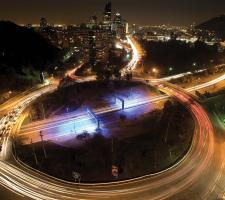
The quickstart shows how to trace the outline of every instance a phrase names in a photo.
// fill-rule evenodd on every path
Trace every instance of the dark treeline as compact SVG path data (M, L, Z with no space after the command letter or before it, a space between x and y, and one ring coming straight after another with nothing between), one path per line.
M219 53L217 45L210 46L200 41L193 43L189 43L173 40L166 42L142 42L143 45L146 51L146 57L144 61L145 71L148 72L150 71L152 67L158 67L160 71L160 75L164 75L173 74L179 73L191 70L196 70L201 68L208 67L215 65L215 64L223 62L225 57L225 52Z
M225 40L225 14L221 15L217 17L210 19L207 21L200 24L195 27L198 29L200 29L204 31L210 31L214 32L215 35L223 40Z
M33 30L25 27L21 27L11 22L4 21L0 21L0 90L9 89L16 89L33 84L35 82L39 80L39 71L46 71L51 70L51 65L53 68L53 62L58 58L60 50L55 47L49 43L40 35Z

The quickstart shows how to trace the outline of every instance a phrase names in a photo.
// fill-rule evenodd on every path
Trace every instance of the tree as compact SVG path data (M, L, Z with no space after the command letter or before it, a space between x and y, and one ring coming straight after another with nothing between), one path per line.
M93 72L95 72L97 77L97 80L104 81L108 81L113 78L119 80L121 79L121 74L120 69L121 71L120 65L111 65L108 61L108 63L103 62L99 62L94 66L93 67Z

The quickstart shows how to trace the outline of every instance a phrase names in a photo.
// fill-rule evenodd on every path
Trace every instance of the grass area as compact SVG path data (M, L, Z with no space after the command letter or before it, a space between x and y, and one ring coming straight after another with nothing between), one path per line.
M62 114L68 111L71 112L76 110L83 105L87 106L87 103L92 104L97 104L101 101L103 96L109 96L113 97L113 95L118 93L122 90L128 90L131 88L142 87L147 90L154 94L155 92L147 86L139 82L116 81L106 82L100 82L94 81L92 82L80 83L64 88L59 88L55 93L45 95L39 98L37 102L33 104L31 113L33 120L43 119L43 111L46 118L53 115L51 113Z
M38 165L36 165L31 145L22 145L18 140L16 144L17 154L20 160L37 169L55 177L69 181L73 181L72 170L81 173L81 182L106 182L116 180L123 180L161 171L167 168L175 163L183 157L189 149L192 141L194 127L194 123L191 115L182 105L176 102L169 101L165 103L163 110L154 110L141 119L128 123L125 118L121 118L121 131L124 131L124 135L131 134L131 137L104 137L101 133L97 133L92 137L88 139L84 138L83 145L73 149L46 142L45 145L47 153L47 160L44 156L41 143L33 144L38 160ZM119 166L119 175L118 179L112 178L112 165ZM138 134L132 135L132 131L138 131Z

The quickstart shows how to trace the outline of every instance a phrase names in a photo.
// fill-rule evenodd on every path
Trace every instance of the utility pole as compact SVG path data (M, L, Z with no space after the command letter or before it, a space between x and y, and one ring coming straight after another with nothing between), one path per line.
M46 119L44 107L42 102L41 104L42 112L44 120L45 119Z
M97 129L100 130L100 121L101 120L97 119Z
M44 151L45 160L47 157L46 150L45 149L43 137L44 135L43 136L42 131L40 131L40 135L42 143L43 153Z
M168 137L168 132L170 125L172 117L170 117L168 121L168 123L165 135L164 139L164 143L167 143Z
M170 145L169 147L169 153L170 159L172 162L172 153Z
M35 149L31 138L31 144L34 157L36 165L38 165L37 155L36 154Z
M75 125L76 122L74 118L74 134L76 134L76 123Z
M133 90L134 89L130 88L129 95L129 97L131 97Z

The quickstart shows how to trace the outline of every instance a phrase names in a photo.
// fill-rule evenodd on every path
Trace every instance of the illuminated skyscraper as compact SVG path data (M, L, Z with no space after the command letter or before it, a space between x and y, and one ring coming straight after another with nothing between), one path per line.
M96 63L103 61L103 62L108 60L109 52L110 48L112 47L112 43L110 35L108 30L100 29L101 28L98 28L94 29L85 29L81 36L83 39L83 46L84 58L83 56L84 62L88 62L92 65L90 66L95 66Z
M89 39L89 64L90 62L91 66L95 66L96 64L96 53L97 55L96 48L96 36L93 31L89 31L88 35Z
M42 30L48 27L48 23L46 19L47 18L41 18L40 21L40 30Z
M88 24L87 22L87 27L91 29L96 28L98 24L97 23L97 16L91 16L89 19Z
M103 25L102 25L104 29L109 30L113 29L112 28L112 6L111 2L108 2L105 7L105 9L103 19Z
M122 18L120 14L121 13L116 13L114 20L114 25L117 26L121 26L122 24Z
M120 13L116 13L116 14L113 21L113 25L112 27L113 31L115 31L117 37L123 39L125 39L126 35L126 23L124 19L123 21L122 15L121 17Z
M41 18L40 21L39 33L46 39L52 43L53 45L58 46L59 44L58 37L58 33L56 29L56 28L49 26L48 22L47 22L46 18Z

